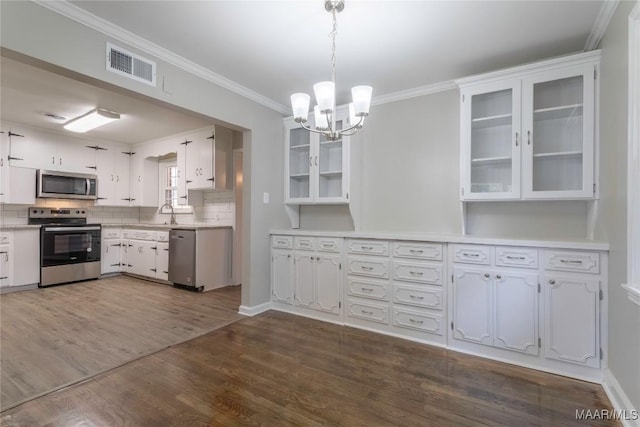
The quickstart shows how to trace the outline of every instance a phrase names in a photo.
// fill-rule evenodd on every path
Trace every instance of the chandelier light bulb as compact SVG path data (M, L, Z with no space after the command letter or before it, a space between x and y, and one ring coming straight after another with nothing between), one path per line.
M296 93L291 96L291 103L293 112L294 120L297 122L306 122L308 118L308 115L310 103L310 96L305 93Z
M316 129L319 129L324 130L329 128L328 123L327 115L323 113L320 110L320 108L317 104L314 108L314 113L315 125Z
M321 113L332 113L334 109L335 101L335 86L334 82L330 81L325 81L317 83L313 86L317 104Z
M372 86L356 86L352 88L352 95L355 113L356 116L361 117L368 115L371 101L372 93Z

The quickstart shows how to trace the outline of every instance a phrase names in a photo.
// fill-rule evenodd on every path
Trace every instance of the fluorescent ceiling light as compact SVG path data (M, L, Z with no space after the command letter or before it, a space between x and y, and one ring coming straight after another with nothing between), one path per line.
M91 130L118 119L120 118L120 114L102 109L95 109L84 115L76 118L64 124L64 128L70 131L81 133Z

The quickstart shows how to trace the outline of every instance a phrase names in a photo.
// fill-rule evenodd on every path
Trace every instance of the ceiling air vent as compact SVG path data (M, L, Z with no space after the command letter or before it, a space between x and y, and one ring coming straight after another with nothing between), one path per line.
M152 61L113 45L107 42L106 69L113 72L150 85L155 87L156 83L156 64Z

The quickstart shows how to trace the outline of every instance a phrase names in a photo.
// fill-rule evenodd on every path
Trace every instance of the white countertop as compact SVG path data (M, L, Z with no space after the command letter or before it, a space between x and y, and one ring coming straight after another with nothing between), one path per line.
M514 246L558 248L609 251L609 243L600 241L586 240L542 240L520 239L494 238L452 234L428 233L375 232L337 231L332 231L289 229L280 230L270 230L271 235L313 236L322 237L339 237L350 238L419 241L439 242L471 244L484 244Z
M231 226L225 225L219 225L198 223L194 224L154 224L146 223L130 224L108 223L103 223L102 226L104 228L115 228L138 229L158 229L162 230L179 229L205 229L228 228L232 228Z

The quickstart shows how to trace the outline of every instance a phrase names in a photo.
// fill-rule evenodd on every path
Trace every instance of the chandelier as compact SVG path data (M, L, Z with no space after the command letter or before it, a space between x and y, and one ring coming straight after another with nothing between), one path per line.
M333 27L329 35L332 40L331 63L331 81L324 81L314 84L313 88L317 104L314 108L315 129L311 127L305 126L308 116L310 101L310 96L305 93L296 93L290 96L294 119L303 128L311 132L318 133L330 140L336 140L342 137L355 134L362 126L365 118L368 114L371 100L372 86L356 86L351 89L353 101L349 105L349 127L338 130L335 125L335 65L336 61L335 48L335 40L337 32L336 15L344 9L344 0L325 0L325 9L332 14L332 21Z

